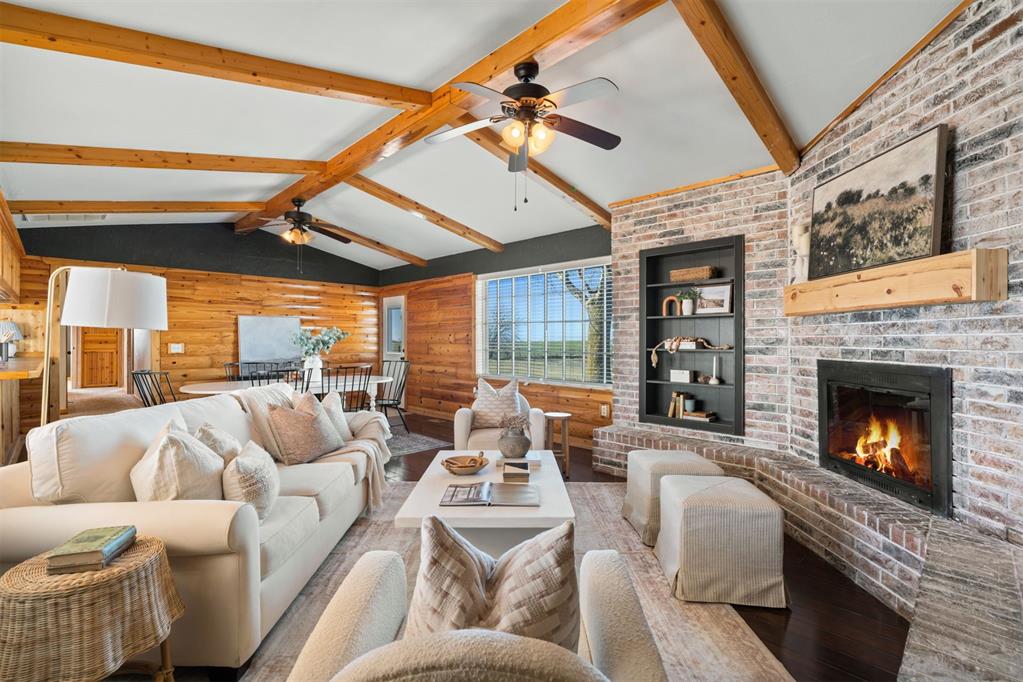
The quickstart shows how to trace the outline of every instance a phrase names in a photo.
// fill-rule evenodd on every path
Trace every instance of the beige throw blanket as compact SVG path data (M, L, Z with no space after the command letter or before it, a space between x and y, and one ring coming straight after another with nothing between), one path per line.
M366 474L369 491L369 509L376 509L382 504L382 496L385 479L384 465L390 460L391 454L386 442L391 435L388 423L383 414L378 412L362 411L344 414L355 438L346 442L343 447L324 456L334 459L341 459L337 456L352 453L363 453L368 461Z

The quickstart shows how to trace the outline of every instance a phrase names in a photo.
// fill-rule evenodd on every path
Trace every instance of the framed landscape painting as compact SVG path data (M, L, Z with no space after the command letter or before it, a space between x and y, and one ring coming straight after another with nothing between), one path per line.
M810 280L866 268L938 254L940 246L947 126L939 125L816 187L813 192L808 276Z

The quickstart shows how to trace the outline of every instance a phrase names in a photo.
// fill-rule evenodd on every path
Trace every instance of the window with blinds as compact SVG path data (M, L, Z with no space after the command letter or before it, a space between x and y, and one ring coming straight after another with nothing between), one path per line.
M612 278L609 265L595 265L548 272L496 278L481 282L480 291L481 334L481 372L491 375L599 384L611 384L611 326Z

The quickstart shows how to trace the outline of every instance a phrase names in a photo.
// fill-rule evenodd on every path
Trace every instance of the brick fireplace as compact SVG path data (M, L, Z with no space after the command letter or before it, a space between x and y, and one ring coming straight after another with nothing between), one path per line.
M1006 70L1020 69L1019 37L1009 31L987 40L987 29L1020 9L1019 0L977 2L810 150L793 176L773 172L612 207L612 264L615 280L614 424L594 431L594 467L624 477L627 451L642 448L688 448L715 460L731 474L752 479L785 507L787 532L854 578L856 582L905 615L913 614L926 555L928 534L950 506L958 533L984 534L1023 545L1023 295L1023 212L1017 199L1023 188L1023 101ZM938 123L947 123L950 133L945 192L944 251L1000 246L1009 250L1009 300L999 302L928 306L786 318L783 314L783 286L804 276L798 270L790 236L809 221L813 187ZM735 235L745 237L744 284L745 429L741 436L713 434L668 425L643 423L639 418L640 336L639 251ZM951 425L945 461L949 476L939 484L947 494L934 515L917 500L901 500L823 465L819 363L823 361L938 368L952 379L948 409Z

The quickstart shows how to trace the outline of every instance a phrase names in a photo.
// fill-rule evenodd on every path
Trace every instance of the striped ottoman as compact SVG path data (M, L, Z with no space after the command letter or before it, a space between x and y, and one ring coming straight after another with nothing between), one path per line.
M667 476L661 480L661 513L662 529L654 551L676 597L685 601L726 603L779 608L787 606L783 572L783 510L773 500L745 479L718 476Z
M644 544L652 546L656 543L660 526L660 484L662 477L669 475L692 475L723 476L724 472L718 465L690 452L674 450L638 450L627 453L627 491L622 514L639 533Z

